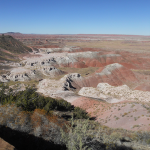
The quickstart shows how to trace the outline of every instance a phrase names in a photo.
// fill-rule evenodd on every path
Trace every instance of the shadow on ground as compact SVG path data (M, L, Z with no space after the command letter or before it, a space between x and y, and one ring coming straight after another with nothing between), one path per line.
M3 126L0 126L0 137L6 141L7 142L14 146L17 150L67 150L66 146L64 145L59 145L52 143L54 142L47 141L41 138L36 137L33 135L26 133L14 130L11 129L11 128ZM87 146L93 150L106 150L107 148L107 146L106 145L101 143L97 141L93 141L90 145L86 144L86 146ZM111 148L108 150L132 150L134 149L123 146L115 146L115 148Z
M59 145L55 144L52 142L47 141L41 138L36 137L33 135L26 133L14 130L11 129L11 128L3 126L0 126L0 137L6 141L7 142L14 146L17 150L66 150L66 146L64 145Z

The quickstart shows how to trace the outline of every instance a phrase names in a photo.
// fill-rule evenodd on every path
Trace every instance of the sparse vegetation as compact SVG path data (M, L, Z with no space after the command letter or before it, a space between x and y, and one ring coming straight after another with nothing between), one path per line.
M79 119L85 118L85 119L89 118L89 116L86 111L78 107L76 107L74 108L71 104L64 100L63 99L59 100L54 99L50 97L46 97L42 96L35 91L36 90L32 88L28 88L24 91L23 91L16 93L12 92L12 89L9 89L8 86L3 85L5 84L1 84L0 97L0 102L2 105L14 103L17 107L21 107L24 111L33 111L36 109L43 109L49 112L53 110L68 111L73 111L74 118Z
M64 132L61 130L62 137L62 141L67 145L68 150L78 150L91 149L95 146L96 149L101 149L102 143L104 144L103 147L104 150L108 149L111 150L118 150L125 149L123 150L129 149L133 149L139 148L134 146L134 148L132 147L132 148L124 146L123 143L124 142L128 142L129 146L131 141L139 142L141 144L146 145L144 144L149 144L149 139L145 139L148 138L150 135L150 133L143 132L129 131L122 129L118 128L116 129L112 129L106 126L103 126L93 122L89 120L81 120L75 121L72 117L71 122L71 126L67 126L68 130L68 134ZM116 143L120 141L121 144L122 142L122 145L120 148ZM140 126L136 125L132 128L138 127ZM122 146L123 146L125 147L123 148ZM94 125L94 129L93 127Z

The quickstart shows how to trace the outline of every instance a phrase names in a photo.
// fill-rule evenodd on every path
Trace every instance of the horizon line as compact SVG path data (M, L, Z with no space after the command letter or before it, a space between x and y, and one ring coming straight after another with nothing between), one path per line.
M72 34L60 34L62 33L58 34L49 34L35 33L28 33L14 32L8 32L4 33L0 33L1 34L25 34L38 35L113 35L120 36L118 35L123 36L150 36L150 35L144 35L136 34L138 35L134 34L96 34L90 33L92 34L88 33L84 33Z

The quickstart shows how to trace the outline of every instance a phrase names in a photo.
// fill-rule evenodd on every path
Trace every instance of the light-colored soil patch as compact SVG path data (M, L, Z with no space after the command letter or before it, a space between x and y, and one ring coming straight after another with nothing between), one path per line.
M38 58L38 61L43 61L41 60L47 59L51 57L58 57L65 56L68 54L66 53L54 53L46 54L38 53L35 55L36 54L28 55L24 57L25 61L29 62L32 61L30 62L35 61L37 61Z
M30 70L23 67L17 67L19 68L15 68L11 69L11 73L20 73L29 72Z

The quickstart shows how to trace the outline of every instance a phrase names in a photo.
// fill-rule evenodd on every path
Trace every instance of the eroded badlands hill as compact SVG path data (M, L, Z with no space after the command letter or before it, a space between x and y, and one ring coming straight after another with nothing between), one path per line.
M17 56L18 56L18 54L31 52L32 50L32 49L24 45L19 41L15 39L11 36L7 35L1 35L0 38L0 62L3 62L5 60L15 61L19 60Z

